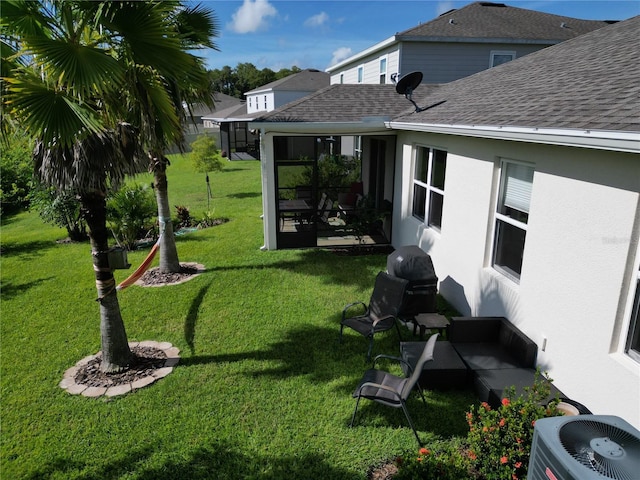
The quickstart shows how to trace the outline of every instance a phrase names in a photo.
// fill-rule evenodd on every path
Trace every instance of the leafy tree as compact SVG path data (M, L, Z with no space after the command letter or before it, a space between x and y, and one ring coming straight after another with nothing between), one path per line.
M285 68L275 72L267 67L259 71L252 63L240 63L234 68L225 65L222 69L209 70L209 78L211 85L214 90L237 98L244 99L245 93L252 90L295 73L302 71L299 67L294 66L290 69Z
M127 369L132 357L118 303L113 273L108 262L108 232L106 224L106 199L109 191L118 187L128 175L147 170L150 158L161 168L167 165L161 152L171 141L180 141L185 113L181 103L198 97L198 80L202 78L201 61L185 50L203 41L203 31L198 24L200 8L186 9L178 2L93 2L65 0L38 1L6 0L2 3L3 29L1 33L4 77L2 81L3 127L18 125L38 142L34 154L36 171L42 182L62 190L75 190L79 195L83 217L89 229L101 320L102 358L101 369L107 373ZM152 155L142 153L142 146Z
M214 137L209 135L204 134L198 136L195 141L191 143L192 151L190 155L196 171L206 173L213 171L221 171L224 169L225 161L216 145Z
M28 205L28 196L33 172L32 155L33 145L25 135L14 134L7 137L7 142L0 156L0 212L4 213L15 211Z
M191 156L196 171L206 173L207 195L207 199L208 211L210 206L209 203L212 196L208 173L210 171L219 171L223 170L225 162L220 152L217 148L213 136L205 135L200 135L191 145L192 149Z

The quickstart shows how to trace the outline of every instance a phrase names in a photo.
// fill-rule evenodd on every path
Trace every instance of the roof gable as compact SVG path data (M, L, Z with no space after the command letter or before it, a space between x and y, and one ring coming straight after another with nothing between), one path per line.
M328 73L313 69L307 69L302 71L277 80L252 90L245 93L245 97L252 94L262 93L268 91L300 91L313 92L325 87L330 84L330 76Z
M607 21L584 20L514 7L500 3L486 2L475 2L460 9L452 10L441 15L435 19L397 34L399 40L407 40L450 39L467 40L490 39L558 42L570 39L608 25Z

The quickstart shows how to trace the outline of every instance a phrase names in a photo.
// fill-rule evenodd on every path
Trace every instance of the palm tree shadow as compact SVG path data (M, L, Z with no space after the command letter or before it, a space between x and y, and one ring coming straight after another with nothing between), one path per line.
M208 290L211 284L210 283L202 287L191 303L189 310L185 319L184 332L185 340L191 351L192 356L195 352L195 329L197 321L199 309Z

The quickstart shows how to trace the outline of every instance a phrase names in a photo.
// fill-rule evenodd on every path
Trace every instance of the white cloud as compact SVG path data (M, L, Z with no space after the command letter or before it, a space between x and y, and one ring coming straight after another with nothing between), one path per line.
M319 27L323 25L329 20L329 16L325 12L321 12L308 18L304 23L305 26L312 27Z
M276 8L266 0L244 0L243 4L232 16L233 20L230 26L233 31L241 34L254 32L266 26L268 18L276 16L277 12Z
M437 15L440 15L444 13L453 9L454 8L453 3L452 1L439 1L436 8Z
M351 48L347 47L341 47L336 50L333 53L332 59L330 65L331 66L335 65L340 62L344 60L352 55L352 51Z

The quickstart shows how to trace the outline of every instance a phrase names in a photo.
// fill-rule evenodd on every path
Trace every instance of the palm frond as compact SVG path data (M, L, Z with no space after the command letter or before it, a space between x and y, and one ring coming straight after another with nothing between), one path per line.
M24 41L30 53L34 55L36 63L47 69L48 75L59 83L72 89L80 96L84 97L104 94L108 90L117 89L123 80L123 69L116 59L106 54L106 50L96 47L71 43L62 39L51 39L43 37L25 37Z
M194 6L185 8L180 10L176 17L176 21L178 32L188 48L194 49L201 48L210 48L216 50L220 50L212 39L219 36L219 23L214 11L207 8L200 4Z
M12 116L18 118L25 129L31 133L34 138L38 138L46 144L59 144L68 147L71 143L88 135L100 132L103 128L96 111L89 102L78 101L77 97L73 96L62 90L55 90L51 88L35 75L26 73L15 77L4 79L9 85L8 91L3 99L3 103L9 110Z

